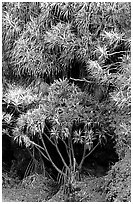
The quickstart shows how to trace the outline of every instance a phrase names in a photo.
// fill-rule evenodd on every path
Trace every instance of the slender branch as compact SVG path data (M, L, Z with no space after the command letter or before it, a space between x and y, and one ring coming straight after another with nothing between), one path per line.
M129 52L130 54L130 51L118 51L120 52L109 53L111 54L107 53L108 56L110 56L121 53L125 53Z
M63 163L65 167L69 170L69 168L61 154L61 151L60 153L57 143L56 145L56 149Z
M57 145L50 139L46 133L43 133L51 143L54 147L55 146Z
M39 148L43 150L45 149L36 143L32 141L29 142L34 145L34 146Z
M66 176L55 164L52 160L50 155L44 142L41 134L40 134L43 145L46 153L49 159L49 160L54 167L59 173L64 175L65 176Z
M68 138L68 144L69 148L68 153L70 164L70 170L72 166L72 164L71 151L71 145L69 135Z
M61 139L63 138L60 138L63 143L64 143L67 153L68 155L68 151L69 147L67 146L65 141L63 140ZM55 146L55 145L45 133L44 132L45 135L54 146ZM50 133L50 130L46 124L46 126L47 128Z
M73 146L72 141L72 139L70 137L70 142L72 154L73 158L75 158Z
M55 146L58 153L63 163L68 170L69 168L61 154L57 145L56 140L57 139L54 140L55 142L56 143L52 142L52 140L47 136L48 135L44 133L44 134L47 138L52 144L54 146Z
M117 63L112 63L109 65L102 66L102 69L108 68L109 70L110 68L111 67L114 65L119 65L121 63L119 62L115 62ZM112 69L113 69L113 68L112 67ZM116 69L116 68L115 67L115 69Z
M84 150L81 162L80 163L78 169L80 170L85 159L86 158L93 152L100 143L99 141L96 146L86 155L85 156L86 151L85 144L84 146Z
M31 171L28 170L30 170L32 163L32 159L31 159L28 165L24 174L24 178L27 177L25 176L29 174L27 173Z
M40 153L41 153L43 157L47 159L49 162L49 160L43 152L37 147L36 147Z
M79 79L71 78L70 76L70 80L82 82L93 83L93 82L88 80L84 78L83 79Z
M72 140L70 137L71 148L73 160L73 161L74 166L76 161L75 156L73 147ZM75 166L74 167L75 169Z
M44 148L32 141L29 142L34 145L40 152L43 156L44 157L49 161L49 159L45 156L47 155L43 155L45 154L41 151L41 149L44 150Z
M67 153L68 155L69 153L68 151L70 147L68 146L64 140L62 140L62 141L65 146Z
M100 143L99 141L96 146L84 157L84 159L90 155L96 148Z
M78 168L80 169L78 170L80 170L84 161L85 158L86 148L84 143L84 148L82 158Z
M56 142L56 140L54 140L55 142L56 143L52 142L52 140L47 136L48 135L44 133L44 134L51 143L55 146L58 153L65 167L69 170L69 168L61 154L61 152L60 152ZM64 141L62 140L65 145L67 153L68 155L68 150L67 149L68 147ZM48 130L49 130L49 129L47 126Z
M36 161L35 157L33 156L29 148L27 148L28 151L30 155L34 162Z

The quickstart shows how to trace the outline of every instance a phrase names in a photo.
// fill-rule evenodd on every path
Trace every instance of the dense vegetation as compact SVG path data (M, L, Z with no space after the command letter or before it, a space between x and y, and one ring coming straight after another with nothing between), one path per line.
M131 71L130 61L131 29L131 5L129 2L123 3L105 2L66 2L55 3L25 2L14 3L4 2L2 6L2 76L3 93L2 104L3 109L2 132L2 142L3 172L8 169L10 176L18 177L22 179L34 173L43 174L48 174L60 184L64 186L64 195L67 195L66 201L73 199L77 180L80 180L83 170L83 166L90 164L99 164L105 167L107 171L106 180L102 189L106 195L106 201L130 201L130 154L131 140L130 136L131 132ZM126 187L129 193L122 197ZM119 179L121 175L126 180Z

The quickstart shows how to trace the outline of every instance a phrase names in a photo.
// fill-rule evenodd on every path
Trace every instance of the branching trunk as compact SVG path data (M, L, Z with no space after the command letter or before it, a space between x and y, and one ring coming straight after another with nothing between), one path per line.
M93 148L86 156L86 152L85 143L84 145L84 149L82 158L80 163L78 167L79 171L81 170L83 163L86 158L91 155L94 150L95 150L100 143L99 141L94 148L93 146Z
M40 133L41 140L45 151L49 160L55 169L61 174L65 176L66 176L55 164L52 159L48 151L43 139L42 135Z

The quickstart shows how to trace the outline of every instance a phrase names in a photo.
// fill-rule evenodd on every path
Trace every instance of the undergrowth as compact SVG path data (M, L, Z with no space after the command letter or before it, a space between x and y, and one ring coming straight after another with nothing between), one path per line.
M67 192L67 200L72 196L81 172L83 164L87 158L95 158L95 153L99 155L100 162L100 153L109 150L112 155L114 150L119 159L115 165L116 160L111 161L108 156L108 168L110 168L105 185L106 197L107 202L116 200L125 201L129 199L130 187L127 187L128 191L127 198L123 189L128 185L130 178L130 168L127 169L127 177L125 168L130 166L130 154L128 153L131 147L131 58L130 54L131 36L131 6L130 2L86 2L77 2L57 3L23 2L13 3L3 2L2 7L2 57L3 95L2 99L3 113L2 125L3 141L3 159L7 153L13 152L8 160L12 160L17 151L14 141L18 144L20 149L26 148L27 152L27 156L22 156L20 160L29 157L28 164L23 175L27 176L34 172L38 171L36 166L39 164L41 173L46 171L47 165L56 171L57 175L55 176L59 183L64 185L64 193ZM24 163L20 161L15 165L17 170ZM126 181L124 185L120 185L124 177ZM118 175L122 175L122 179L118 179ZM118 168L121 164L122 169ZM15 156L15 160L19 159ZM117 188L121 186L120 190Z

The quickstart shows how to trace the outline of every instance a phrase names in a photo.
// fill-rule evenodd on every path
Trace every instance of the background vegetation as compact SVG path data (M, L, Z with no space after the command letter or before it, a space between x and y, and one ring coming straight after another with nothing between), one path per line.
M103 2L62 2L58 3L22 2L15 3L3 2L2 7L2 75L3 94L2 103L3 109L2 132L3 130L2 140L3 172L6 168L12 177L24 178L33 173L47 173L59 183L64 185L64 192L67 196L66 200L72 200L76 183L82 173L83 166L93 163L103 165L108 171L106 181L103 188L106 195L105 201L130 201L130 178L131 116L131 68L130 63L131 27L131 3ZM124 197L123 195L125 188L128 189L128 196ZM123 185L119 177L123 174ZM128 170L124 167L129 166Z

